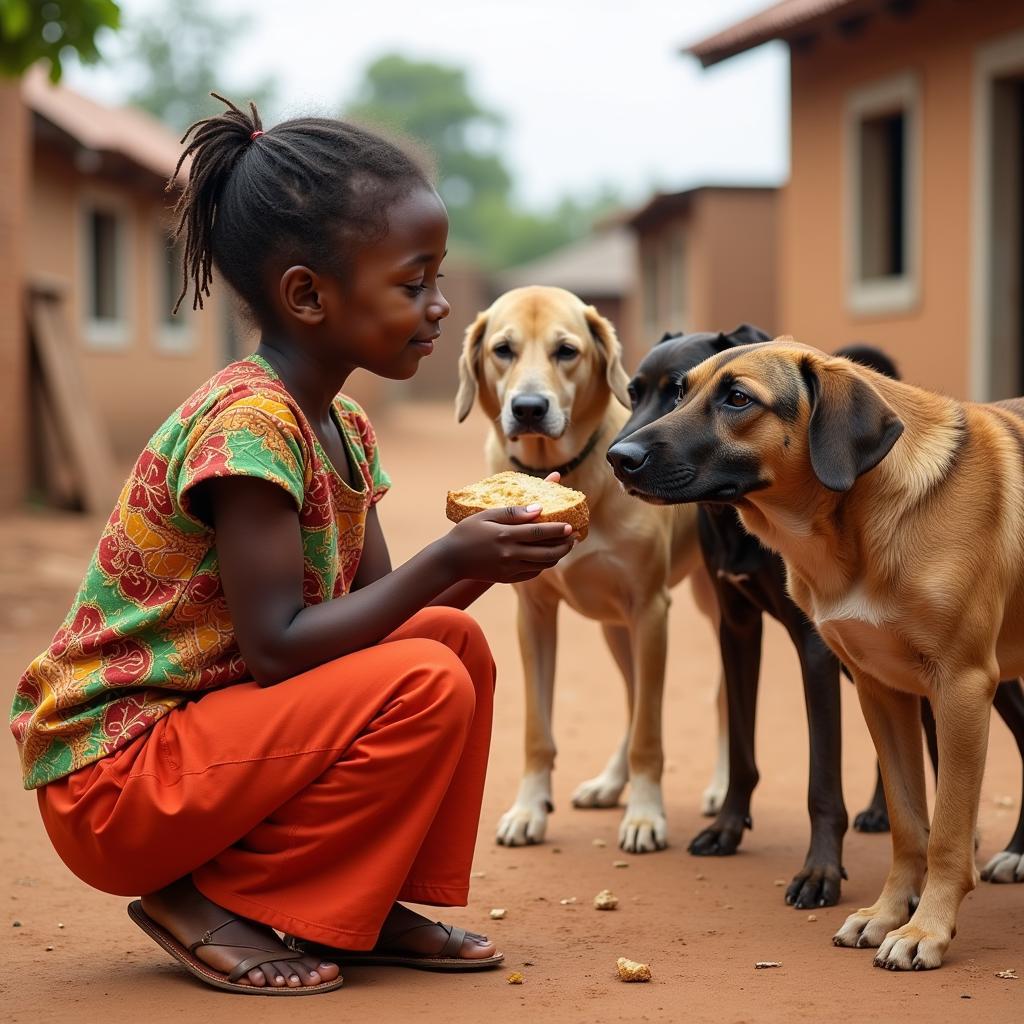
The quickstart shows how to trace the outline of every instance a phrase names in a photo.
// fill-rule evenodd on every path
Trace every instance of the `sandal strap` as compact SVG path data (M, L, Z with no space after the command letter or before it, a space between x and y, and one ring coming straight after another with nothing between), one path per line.
M426 959L458 957L467 934L466 930L460 927L445 924L439 921L433 922L427 922L402 929L378 937L377 948L379 948L383 939L384 948L392 948L411 932L425 928L439 927L447 933L447 937L442 947L437 953L423 957Z
M447 940L441 950L435 955L439 958L458 958L466 937L466 930L460 927L445 925L440 922L436 922L439 926L447 930L449 934Z
M270 962L285 962L303 959L303 955L299 953L290 953L278 954L266 949L261 951L261 955L250 957L240 962L227 976L229 982L236 982L251 970ZM255 947L236 947L240 948L257 948Z
M242 921L237 917L231 917L214 927L204 932L202 936L187 947L189 954L194 956L198 948L205 946L251 950L261 955L248 957L235 966L227 976L229 982L235 982L253 969L269 962L285 962L303 959L305 954L293 946L287 946L288 951L277 951L260 946L227 942L213 942L213 935L228 925Z

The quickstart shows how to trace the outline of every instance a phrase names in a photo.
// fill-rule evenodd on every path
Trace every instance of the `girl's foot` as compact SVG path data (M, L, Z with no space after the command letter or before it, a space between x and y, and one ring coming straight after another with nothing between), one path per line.
M143 908L150 917L187 946L208 930L216 928L231 918L231 923L216 932L217 945L199 945L194 955L215 970L227 974L245 959L253 955L253 948L273 950L279 947L283 955L291 952L269 927L236 916L209 900L197 890L190 878L184 878L159 891L142 898ZM315 985L335 980L339 974L338 966L313 956L307 956L300 960L269 961L250 971L237 983L258 986L296 987Z
M448 939L448 933L434 922L397 902L392 908L381 929L378 941L374 948L375 952L404 953L428 957L435 956ZM483 959L493 956L497 950L495 944L484 935L468 932L458 955L461 959Z

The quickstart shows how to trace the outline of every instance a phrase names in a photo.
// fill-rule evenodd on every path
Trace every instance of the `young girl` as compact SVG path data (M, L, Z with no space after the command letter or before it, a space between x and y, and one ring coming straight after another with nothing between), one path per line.
M84 881L111 894L143 896L128 908L134 921L197 976L217 987L272 996L324 992L342 985L336 960L462 970L496 965L502 958L488 938L425 919L397 902L465 906L489 743L494 666L486 641L464 609L493 583L529 580L567 554L574 542L567 524L533 524L540 506L485 512L465 520L396 570L392 568L375 506L391 483L380 465L373 429L360 408L338 392L356 367L393 379L408 379L431 351L449 307L437 284L449 226L443 204L418 167L404 153L374 135L334 120L298 118L264 131L254 105L249 116L225 100L227 112L194 125L186 136L191 178L178 206L195 306L208 294L214 265L249 307L261 331L257 352L214 376L169 417L144 450L124 487L66 622L19 682L12 718L27 787L36 789L45 827L60 857Z

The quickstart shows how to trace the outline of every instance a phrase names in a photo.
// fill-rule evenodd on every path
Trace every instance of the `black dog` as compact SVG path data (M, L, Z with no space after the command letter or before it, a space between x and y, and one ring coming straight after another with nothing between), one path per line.
M693 839L689 852L698 855L728 855L736 852L745 828L751 828L750 801L758 776L754 755L754 727L761 652L762 615L766 612L782 623L794 642L801 664L810 737L808 804L812 836L805 863L786 889L785 901L798 909L836 904L843 876L842 845L848 821L842 793L839 662L787 594L783 562L744 530L732 506L704 504L699 507L699 530L704 558L715 586L721 610L720 642L727 693L729 742L729 786L717 820ZM683 375L701 361L728 348L770 339L751 325L742 325L729 334L666 335L643 360L629 387L634 411L607 454L618 475L616 443L674 408ZM1000 688L1004 706L1016 720L1016 726L1007 719L1024 755L1024 693L1017 682ZM895 367L882 352L865 346L854 346L839 353L896 377ZM871 805L857 820L876 832L888 826L880 786ZM1024 853L1024 809L1010 852Z

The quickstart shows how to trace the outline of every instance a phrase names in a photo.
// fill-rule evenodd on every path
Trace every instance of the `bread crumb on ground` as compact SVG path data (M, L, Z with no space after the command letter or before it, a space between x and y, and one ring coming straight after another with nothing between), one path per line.
M619 979L624 982L649 982L652 978L651 970L649 965L636 962L620 956L617 961L617 967Z
M493 920L501 920L505 918L507 911L505 908L494 908L490 910L489 917Z
M617 909L618 903L618 899L609 889L604 889L595 896L593 902L595 908L599 910L604 910L608 911Z
M524 981L524 975L520 972L513 972L507 976L507 983L511 985L522 985Z

